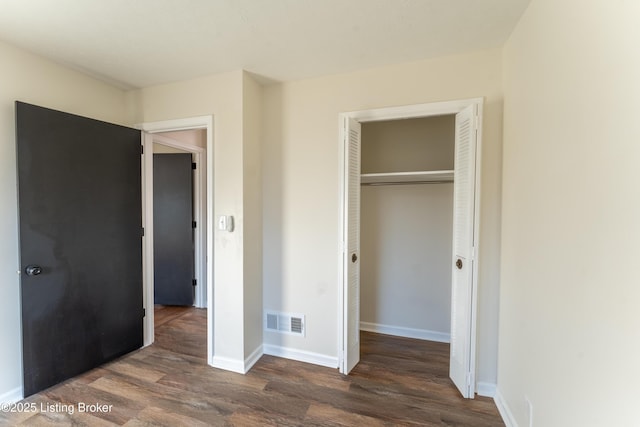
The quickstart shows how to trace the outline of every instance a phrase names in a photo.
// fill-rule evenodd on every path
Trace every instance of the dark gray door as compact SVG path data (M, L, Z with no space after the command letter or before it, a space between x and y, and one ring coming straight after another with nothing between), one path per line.
M191 154L154 154L154 304L192 306L194 301L194 248L193 225L193 174Z
M141 347L143 343L142 259L141 222L141 133L137 130L23 103L16 102L16 117L20 238L24 392L27 396Z

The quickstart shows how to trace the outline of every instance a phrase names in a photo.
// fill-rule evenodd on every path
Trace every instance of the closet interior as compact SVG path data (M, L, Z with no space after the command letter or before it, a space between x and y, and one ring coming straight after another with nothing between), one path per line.
M363 123L361 153L361 259L360 272L361 330L377 332L414 338L448 342L450 335L453 205L453 179L455 140L455 114L422 118L369 122Z

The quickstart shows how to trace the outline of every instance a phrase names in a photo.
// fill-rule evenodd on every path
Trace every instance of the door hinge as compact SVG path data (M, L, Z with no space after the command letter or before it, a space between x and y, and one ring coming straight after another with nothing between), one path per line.
M192 286L195 286L193 287L197 286L197 279L193 279L192 282Z
M141 229L141 234L143 238L145 235L145 230L143 226Z
M192 170L196 170L197 168L197 164L194 162L192 162Z
M142 316L143 318L146 317L146 310L144 307L142 310Z
M140 152L142 156L144 153L144 145L141 145L140 148Z
M197 223L196 221L192 221L192 228L195 228L193 229L197 228Z

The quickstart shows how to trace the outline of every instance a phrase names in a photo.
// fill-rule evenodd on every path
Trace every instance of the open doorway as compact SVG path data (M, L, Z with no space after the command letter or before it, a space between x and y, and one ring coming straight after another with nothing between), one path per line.
M154 254L154 237L155 233L154 220L154 153L163 155L176 154L186 155L193 165L191 170L193 182L192 192L193 196L192 212L193 264L193 278L190 283L193 287L193 302L191 307L187 306L189 310L202 310L212 306L213 266L212 230L210 226L213 209L213 173L207 166L213 162L213 119L209 116L145 123L139 126L145 131L144 146L145 153L151 154L144 157L144 225L146 230L144 271L145 275L145 304L147 315L145 319L145 346L154 343L156 326L154 308L155 297L154 280L155 271ZM188 316L202 320L206 318L206 361L210 364L213 353L213 320L211 310L206 310L206 315ZM166 311L159 314L159 321L166 324L166 314L175 315Z
M449 241L452 249L447 268L450 272L451 295L449 376L464 397L473 398L475 393L475 328L477 289L477 259L479 211L479 187L482 99L466 100L416 105L345 113L341 115L343 126L341 135L344 157L342 176L342 220L340 261L342 276L340 293L342 310L339 320L340 345L342 349L340 371L346 374L360 361L361 265L361 184L399 184L436 183L440 186L453 180L453 208L450 212L452 236ZM453 171L446 165L412 165L410 171L379 172L362 174L361 168L362 130L363 124L390 120L423 118L454 115L454 136ZM377 225L391 228L401 220L392 212L389 224ZM446 333L430 333L431 339L446 340ZM450 156L430 156L437 160L441 157L450 163ZM401 205L401 210L409 210L412 206L405 204ZM443 193L439 198L451 200L451 196ZM396 328L396 332L409 330L418 328ZM392 156L396 154L393 149L386 154Z
M206 283L202 259L198 256L202 251L201 245L206 237L204 224L201 217L206 215L206 191L200 193L195 185L199 180L201 154L206 150L206 129L193 129L178 131L153 133L153 241L154 263L154 341L165 348L190 348L193 354L201 353L206 347L205 334L172 334L170 329L182 322L190 322L190 328L206 329ZM204 343L193 339L196 335L205 339ZM197 215L202 206L205 210L205 215Z
M202 129L158 133L153 135L153 167L154 265L154 305L165 305L206 307L206 283L197 254L197 243L204 239L204 225L197 214L201 205L206 205L196 190L195 185L198 178L199 156L206 146L206 130Z

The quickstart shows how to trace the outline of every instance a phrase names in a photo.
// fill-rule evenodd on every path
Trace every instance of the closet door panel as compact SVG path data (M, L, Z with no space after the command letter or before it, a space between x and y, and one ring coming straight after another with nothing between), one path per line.
M472 320L473 273L474 253L473 229L475 202L475 172L477 132L476 127L476 107L473 105L466 108L456 115L455 146L453 245L452 288L451 319L450 376L464 397L472 398L474 394L474 368L470 350L474 339Z
M360 187L361 160L360 156L361 124L350 118L345 122L345 142L348 173L347 174L348 183L345 198L345 202L347 206L347 217L345 223L346 250L344 252L344 268L347 286L345 288L344 303L349 313L344 321L344 364L341 372L347 375L360 360L359 324L360 320Z

